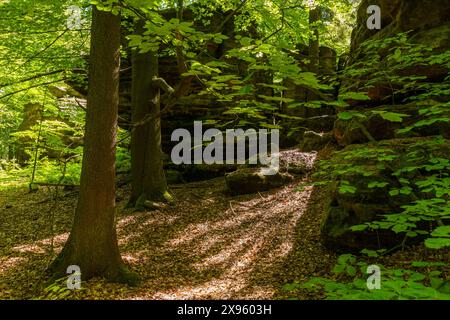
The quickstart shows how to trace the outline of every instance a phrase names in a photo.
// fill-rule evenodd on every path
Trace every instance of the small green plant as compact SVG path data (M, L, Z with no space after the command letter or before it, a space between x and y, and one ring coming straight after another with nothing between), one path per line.
M55 281L43 289L43 293L37 297L33 298L33 300L63 300L72 299L76 298L76 295L83 290L83 288L76 290L72 290L68 288L67 283L68 277L64 277Z
M294 296L300 290L305 290L325 294L327 300L392 300L415 299L425 300L429 299L438 300L450 300L450 276L446 270L447 264L443 262L437 262L415 261L410 263L410 269L397 269L387 268L381 265L374 266L380 269L380 287L377 289L371 289L370 285L371 277L370 266L368 262L351 254L340 255L337 263L333 269L334 278L313 278L304 283L293 283L285 285L282 289L288 294ZM378 257L383 250L377 251L363 250L362 253L365 253L371 259Z

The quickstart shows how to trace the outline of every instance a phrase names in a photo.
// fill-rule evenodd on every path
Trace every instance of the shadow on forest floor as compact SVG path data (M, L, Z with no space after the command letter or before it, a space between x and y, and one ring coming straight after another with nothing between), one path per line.
M254 195L231 197L224 193L225 185L224 178L204 182L175 186L173 192L177 201L174 206L167 206L158 211L138 213L123 209L128 192L127 188L119 190L118 234L121 253L126 263L142 277L141 285L135 288L114 284L108 284L100 279L94 279L83 284L85 289L70 298L109 299L269 299L279 296L279 289L285 283L325 274L336 258L324 249L319 241L323 194L319 193L304 179L279 189ZM25 189L0 193L0 208L7 208L0 215L0 299L17 298L30 298L39 294L42 287L42 279L45 268L61 248L67 238L77 195L69 194L53 202L50 190L43 189L37 193L29 195ZM52 252L52 234L56 235Z

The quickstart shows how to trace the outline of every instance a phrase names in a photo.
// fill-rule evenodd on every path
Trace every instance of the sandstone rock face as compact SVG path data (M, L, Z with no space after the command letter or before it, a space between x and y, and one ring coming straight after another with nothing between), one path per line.
M450 25L450 2L447 0L363 0L359 8L358 13L357 27L354 31L352 37L352 52L356 52L361 43L370 38L384 38L399 32L405 32L412 31L413 39L423 44L424 40L428 42L441 42L439 47L450 47L449 38L449 33L444 34ZM367 8L371 5L379 5L381 9L382 30L369 30L366 26L366 21L368 17ZM434 37L428 37L425 35L432 35L433 33Z
M353 91L366 93L370 99L366 101L346 101L351 105L344 110L359 115L351 119L339 118L334 122L333 137L344 149L334 154L327 169L332 177L330 187L331 198L326 210L326 216L323 222L322 239L327 246L340 249L389 248L402 242L405 234L388 231L377 231L352 232L350 228L355 225L381 219L383 215L401 213L404 206L433 196L417 189L415 181L439 174L449 174L447 168L440 173L422 169L413 169L400 172L401 168L423 167L435 158L448 159L450 152L450 121L449 62L429 63L414 63L398 64L398 60L390 58L396 49L400 58L403 52L395 41L382 48L377 45L366 47L362 44L368 40L383 40L407 32L407 45L418 49L421 58L443 54L450 50L450 0L363 0L359 9L357 25L352 36L351 53L347 68L364 68L368 61L374 61L375 68L383 66L380 72L366 72L342 83L341 92ZM370 5L381 6L382 30L369 30L366 25L368 16L366 8ZM410 184L403 194L390 194L393 189L402 188L403 184ZM402 120L396 120L392 113L402 115ZM421 92L419 88L428 88ZM390 112L392 117L385 117Z
M287 103L282 106L282 114L289 116L285 118L281 118L280 125L282 126L281 145L282 148L291 148L299 145L303 141L304 133L309 130L320 132L323 131L328 132L332 131L336 113L335 108L324 104L314 107L306 107L302 105L293 108L289 108ZM327 100L332 101L335 99L336 91L332 85L330 90L323 90L323 96L319 97L316 92L312 92L304 86L295 84L293 80L286 80L282 85L287 88L283 93L284 98L292 99L297 103L305 103L309 101L320 100ZM327 83L326 77L335 74L337 70L337 54L334 49L324 46L319 46L319 55L318 78ZM299 68L307 72L309 67L305 60L309 58L307 46L298 45L299 52L291 55L298 61Z
M331 186L331 197L327 210L327 216L323 224L322 237L326 246L334 248L357 249L370 248L375 249L392 247L400 243L404 235L398 235L391 231L379 231L377 235L375 231L354 232L350 230L352 226L371 221L380 219L381 215L399 213L403 211L402 206L413 203L416 197L427 197L422 193L420 193L415 185L411 183L412 191L399 194L395 196L390 195L391 189L402 186L400 181L410 181L432 175L437 173L432 171L418 170L406 171L397 176L392 174L399 169L406 167L417 167L428 164L431 158L439 158L446 159L450 153L450 140L444 140L439 144L432 143L435 138L410 139L396 139L381 141L376 144L358 145L352 145L335 154L331 160L331 170L341 170L339 177ZM350 167L354 169L345 171ZM351 189L345 188L347 184ZM445 173L450 173L448 169Z
M290 148L304 143L304 139L308 138L306 134L307 131L322 132L332 132L336 118L335 111L328 110L324 107L322 111L323 115L308 118L304 118L300 120L287 120L281 122L282 129L281 133L280 148ZM318 150L317 148L312 150Z
M378 105L392 103L392 100L397 100L394 104L410 96L414 89L407 92L401 92L402 86L395 82L394 77L423 77L419 80L414 80L420 83L433 82L438 83L444 81L449 71L448 64L443 63L427 64L415 63L405 64L399 67L398 61L387 59L388 55L399 46L387 44L383 49L377 46L370 48L369 52L362 48L365 41L382 41L402 33L407 33L408 41L411 45L424 46L419 52L425 56L443 53L450 49L450 2L446 0L429 1L425 0L364 0L359 8L357 26L353 32L350 56L348 66L356 66L362 68L372 60L377 59L381 60L378 64L384 67L380 70L373 70L357 79L343 82L341 89L353 91L358 91L362 85L366 85L366 91L371 99L370 105ZM368 18L367 9L371 5L378 5L381 9L382 30L368 30L366 23ZM401 48L400 55L405 54L405 48ZM391 76L391 81L385 78ZM370 54L377 54L376 58ZM397 91L395 98L393 91ZM385 76L380 76L383 71ZM367 105L366 101L361 105Z
M370 138L364 132L362 126L367 130L371 137L377 141L382 140L398 138L434 136L440 135L450 140L450 122L444 120L423 125L403 133L401 129L412 125L423 119L423 116L419 114L420 109L428 105L432 106L436 101L430 101L419 104L417 103L410 103L402 105L392 105L382 106L365 110L363 109L359 110L366 118L362 120L349 120L351 121L338 120L335 122L333 134L335 139L339 145L344 147L349 145L370 142ZM379 112L393 112L405 115L403 122L392 122L381 117ZM442 114L442 119L447 117L450 118L450 109Z
M303 141L299 149L305 152L318 151L324 148L327 144L332 142L334 139L333 133L317 133L313 131L308 131L304 133Z

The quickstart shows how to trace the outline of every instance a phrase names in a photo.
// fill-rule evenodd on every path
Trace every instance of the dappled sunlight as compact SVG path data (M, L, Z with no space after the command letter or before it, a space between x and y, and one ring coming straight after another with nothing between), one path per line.
M248 235L244 237L236 240L232 244L227 246L218 253L213 255L206 258L200 263L193 265L198 269L205 269L212 266L216 265L221 265L226 263L232 261L233 257L241 258L236 255L240 253L253 244L254 240L254 235Z
M133 224L137 224L141 227L145 227L149 226L153 224L167 224L172 223L178 218L173 215L167 215L158 214L158 211L149 212L143 211L145 212L136 212L132 214L122 218L118 219L117 226L119 229L128 227Z
M233 294L234 294L245 288L249 285L248 280L250 273L253 269L252 264L256 262L260 258L258 254L265 244L264 237L250 243L249 243L244 254L238 257L231 255L225 257L225 259L229 265L224 271L220 278L214 279L199 286L192 287L190 286L182 287L174 289L168 292L155 293L152 298L157 299L203 299L219 297L226 298L231 298Z
M32 244L28 245L24 245L18 246L13 248L12 251L20 253L26 253L41 254L45 254L46 252L46 248L43 247L43 246L35 244Z
M450 115L450 0L318 0L102 1L0 0L0 237L0 299L17 300L223 300L420 299L450 299ZM215 309L185 305L176 312L181 317L208 318ZM237 307L229 313L247 315L262 312Z
M51 238L40 240L33 243L29 244L18 245L10 248L11 254L0 258L0 269L1 273L9 271L18 267L24 264L29 261L31 257L35 256L39 256L47 258L52 255L51 251L53 247L53 252L56 252L62 249L62 247L67 240L69 233L64 233Z
M164 214L159 211L148 212L135 212L130 215L118 219L117 223L118 235L118 239L119 245L124 246L128 244L133 242L137 237L141 236L142 231L148 230L158 226L162 226L172 224L180 217L175 216L177 215Z
M149 282L142 293L135 296L134 299L201 299L242 297L253 298L270 298L274 293L274 288L252 284L255 273L273 269L273 265L289 254L294 247L296 224L306 211L313 187L306 185L308 180L304 179L280 189L259 194L230 198L222 195L222 209L208 216L202 216L196 212L179 214L186 216L195 214L200 218L198 222L188 222L175 228L176 232L157 248L155 252L148 252L146 260L146 268L155 268L154 264L162 263L168 268L167 274L172 274L174 269L184 269L176 261L187 263L185 275L178 273L172 278L166 278L169 284L165 290L165 277L160 278L158 283ZM179 218L174 224L186 222ZM156 217L164 213L156 212ZM173 258L169 262L168 257Z
M172 190L176 201L174 205L163 205L159 210L140 212L125 208L126 190L119 190L125 193L118 205L117 224L118 242L124 263L141 276L141 286L125 291L127 299L215 299L230 298L267 299L272 297L276 290L272 281L264 281L268 274L277 273L281 263L295 248L296 226L307 210L313 187L308 185L308 178L301 179L284 187L265 192L240 196L231 196L225 193L225 179L219 178L208 181L197 182ZM26 294L31 294L32 288L25 289L27 276L39 278L68 239L73 208L76 203L76 195L56 201L37 200L48 195L48 191L41 191L46 194L22 194L24 201L15 205L15 210L21 210L23 225L16 225L17 217L11 213L3 214L3 220L20 234L0 257L3 286L18 279L16 273L30 268L40 271L29 275L23 272L23 286L18 288ZM19 230L24 227L39 230L32 238L23 237ZM59 226L53 230L49 225L50 213L59 209L53 219ZM40 203L33 211L26 209L33 203ZM308 159L313 159L316 154L310 154ZM109 289L116 287L106 284ZM293 152L292 157L299 155ZM61 225L60 221L68 222Z
M20 265L27 261L27 258L23 257L3 257L1 258L0 259L0 273L3 273L10 270L11 269L16 268Z

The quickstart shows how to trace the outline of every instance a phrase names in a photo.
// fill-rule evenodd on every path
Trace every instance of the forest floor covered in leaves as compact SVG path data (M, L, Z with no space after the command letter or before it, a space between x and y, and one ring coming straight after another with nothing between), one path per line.
M141 276L141 284L134 288L122 285L110 284L100 279L94 279L83 283L83 290L71 293L67 298L84 299L270 299L279 295L283 284L325 274L329 271L336 257L320 245L321 197L310 184L306 177L282 188L252 195L234 196L227 195L224 177L213 180L172 186L172 191L177 203L173 205L167 205L156 211L138 212L126 208L129 186L120 188L117 195L118 205L117 229L121 253L127 265ZM0 191L0 222L2 229L0 236L0 299L11 299L44 297L43 292L46 268L67 239L78 194L72 191L59 191L55 200L55 188L41 187L36 193L30 193L26 188L8 189Z
M155 211L137 212L126 208L130 186L119 188L117 195L118 209L117 226L120 249L126 264L141 276L141 284L136 287L107 283L101 279L93 279L82 283L82 291L65 292L65 298L74 299L269 299L286 298L282 285L296 281L302 282L316 276L331 276L331 270L337 259L337 255L323 247L320 241L320 230L326 194L324 189L312 186L309 178L305 177L281 188L257 194L241 196L231 196L227 193L224 178L173 186L171 189L176 200L175 205L166 205ZM56 298L45 291L45 270L61 249L68 236L77 197L77 191L59 191L55 200L55 188L42 187L32 194L24 187L15 189L4 189L0 191L0 289L0 299ZM324 297L304 291L299 293L299 299L319 299ZM422 251L416 249L408 253L400 253L394 261L401 261L403 255L423 255Z

